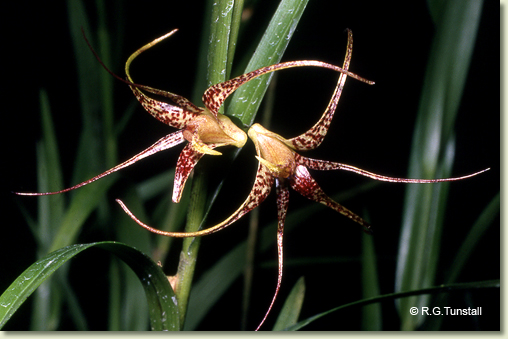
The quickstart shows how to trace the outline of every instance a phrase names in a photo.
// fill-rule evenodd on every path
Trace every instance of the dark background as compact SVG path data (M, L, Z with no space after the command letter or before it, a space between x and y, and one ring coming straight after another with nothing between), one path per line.
M377 82L372 87L349 78L327 138L320 148L312 152L311 157L342 162L382 174L405 177L414 124L433 32L433 25L424 1L400 2L376 2L314 1L310 2L282 60L314 59L342 65L346 40L345 27L354 32L354 48L350 71ZM65 2L10 3L4 13L3 68L4 158L2 164L4 181L3 240L0 286L2 292L35 258L31 235L10 191L31 190L36 187L35 144L40 137L38 90L45 87L50 99L64 170L71 172L81 124L74 57L69 32ZM497 1L485 1L474 54L456 124L457 147L453 175L459 176L491 166L490 171L480 177L451 185L440 265L447 267L475 219L500 188L500 46L499 5ZM126 28L121 43L115 40L114 71L122 74L123 61L137 48L174 28L181 29L177 34L135 63L132 76L141 83L191 97L204 8L200 1L125 2L121 13L108 11L108 18L113 25L122 21ZM314 123L326 106L336 81L336 75L326 70L304 69L279 72L277 96L271 130L288 138L302 133ZM361 215L367 210L376 232L374 240L378 255L382 294L392 292L404 189L403 185L384 183L377 188L346 203L347 207ZM313 267L286 266L281 301L300 275L305 275L308 293L302 318L341 304L359 299L359 265L350 263L337 266ZM343 256L360 255L361 233L356 225L327 210L319 219L285 238L287 259L304 257L309 253ZM118 158L125 159L174 130L154 120L138 107L121 138ZM460 281L475 281L499 278L500 237L498 227L491 227L472 256ZM210 218L221 221L220 207L229 204L237 207L249 192L255 169L252 144L236 163L238 167L219 198L217 210ZM246 220L238 222L230 231L202 240L202 257L197 270L205 270L208 261L213 262L234 243L246 235ZM237 49L237 61L255 39L259 28L265 27L276 7L276 1L261 0ZM173 166L180 148L137 164L123 174L134 182ZM271 298L277 273L273 268L261 281L255 280L252 325L259 321ZM332 194L370 180L350 173L312 173L326 192ZM241 282L237 282L230 293L231 297L220 302L203 325L203 329L221 329L222 313L230 311L228 321L236 322L234 309L240 305ZM338 321L329 329L330 321L309 329L359 330L360 310L356 309L336 316ZM483 329L499 329L499 307L496 293L484 296L489 305L484 306L492 317L481 317ZM118 81L114 87L116 112L123 112L132 100L132 92ZM386 330L398 330L398 322L393 304L383 305L386 316ZM262 222L276 217L275 199L273 194L262 206ZM318 292L339 284L352 293L348 295L323 295ZM291 197L290 210L313 203L293 193ZM89 16L94 20L94 2L87 2ZM276 261L275 249L261 260ZM474 329L474 325L461 325L466 330ZM447 326L455 330L452 319ZM241 164L252 165L244 169Z

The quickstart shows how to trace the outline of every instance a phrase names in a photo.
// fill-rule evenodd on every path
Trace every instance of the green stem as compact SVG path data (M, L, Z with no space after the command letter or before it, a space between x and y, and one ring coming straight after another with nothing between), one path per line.
M241 11L241 5L236 5L230 1L224 0L212 1L211 11L210 30L207 58L206 82L208 86L226 81L227 70L231 68L230 62L228 59L229 51L229 47L236 45L236 33L233 42L230 38L232 17L234 11ZM177 295L180 318L180 323L183 327L185 320L190 291L200 242L200 238L185 238L183 243L177 275L176 295ZM199 230L205 216L206 202L207 198L206 189L206 170L199 165L195 171L194 177L192 182L191 197L187 219L186 232L193 232Z
M178 300L179 313L180 317L180 323L182 328L185 319L188 301L193 277L201 238L185 238L183 241L179 264L177 272L177 284L175 292ZM191 193L191 198L187 220L186 228L186 232L193 232L198 230L203 219L206 197L206 172L202 171L196 171L192 184Z

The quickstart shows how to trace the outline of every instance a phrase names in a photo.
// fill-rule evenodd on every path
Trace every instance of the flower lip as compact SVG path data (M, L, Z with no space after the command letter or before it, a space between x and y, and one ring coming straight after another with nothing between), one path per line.
M273 176L277 178L287 178L294 174L296 164L294 151L286 144L286 140L277 134L269 131L259 124L256 123L249 129L248 134L255 144L257 154L256 158L269 169Z

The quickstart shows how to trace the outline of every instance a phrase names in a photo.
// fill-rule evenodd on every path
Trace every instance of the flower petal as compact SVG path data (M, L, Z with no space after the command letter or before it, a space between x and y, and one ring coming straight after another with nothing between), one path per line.
M342 73L339 78L337 85L330 101L321 118L313 127L303 134L294 138L287 140L298 150L309 150L317 148L322 142L328 131L331 121L333 117L345 83L347 76L346 74ZM344 71L348 71L351 58L353 43L352 31L348 29L348 37L347 50L343 66Z
M164 102L153 99L147 96L134 86L130 84L130 87L138 100L148 113L149 113L158 120L172 127L179 129L185 128L193 119L197 117L200 113L192 112Z
M276 179L277 204L278 210L278 220L277 237L278 259L278 276L276 288L275 292L269 307L264 317L261 322L256 329L257 332L265 321L272 308L277 296L281 286L283 271L283 236L285 220L287 213L288 206L289 200L289 190L287 184L282 180Z
M467 175L459 177L436 179L410 179L406 178L390 177L377 174L349 165L345 164L304 157L296 153L295 158L297 163L315 170L344 170L356 173L376 180L381 181L403 183L432 183L454 181L460 180L472 177L489 170L489 168Z
M58 191L54 192L36 193L22 193L16 192L17 195L37 196L57 194L67 192L74 189L84 186L119 170L129 166L140 160L156 153L173 147L185 141L182 131L178 131L173 133L162 138L148 148L137 154L128 160L88 180L74 186Z
M224 221L216 225L206 229L194 232L167 232L156 229L140 221L125 205L122 201L118 199L116 200L128 215L139 225L153 233L171 237L196 237L211 234L221 230L228 226L259 205L263 201L264 201L270 192L274 179L270 174L269 170L263 165L259 164L258 169L253 187L249 195L240 208L236 211Z
M281 63L261 68L239 76L224 82L209 87L205 92L202 98L205 105L213 115L217 116L219 109L228 96L232 94L237 89L242 85L251 80L260 76L274 71L296 67L311 66L321 67L337 71L348 75L356 79L369 84L373 84L374 82L365 79L353 73L346 71L341 68L324 62L312 60L300 60Z
M197 151L190 142L184 148L180 154L176 167L174 183L172 200L176 203L180 201L183 190L186 182L191 172L204 153ZM215 148L216 146L212 144L208 144L207 147L211 149Z
M370 225L359 216L333 200L326 195L316 182L310 175L306 167L301 165L297 165L294 176L290 176L290 184L293 189L309 199L310 199L325 205L331 208L364 227L364 231L371 233Z

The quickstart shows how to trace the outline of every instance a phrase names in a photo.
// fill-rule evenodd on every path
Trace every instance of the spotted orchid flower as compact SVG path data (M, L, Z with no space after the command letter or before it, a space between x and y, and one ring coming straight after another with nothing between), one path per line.
M281 285L283 268L283 241L284 225L288 207L290 187L305 197L329 207L362 226L367 233L371 233L371 226L359 216L327 196L310 174L308 170L347 170L377 180L383 181L405 183L433 183L459 180L471 177L481 173L489 169L460 177L440 179L411 179L387 177L345 164L309 158L301 155L296 152L315 149L320 145L327 133L347 77L351 73L347 72L340 75L335 91L325 111L320 119L313 127L303 134L293 138L287 139L268 130L259 124L252 125L248 131L249 138L254 142L259 163L254 184L249 195L242 205L230 216L222 222L212 227L195 232L184 233L160 231L144 223L134 216L121 201L117 200L125 211L141 226L157 234L174 237L189 237L200 236L216 232L228 226L261 204L270 193L274 183L276 187L278 214L277 244L278 252L278 278L275 292L267 312L256 330L260 328L270 312L275 301ZM352 52L352 33L348 30L348 43L347 52L343 66L343 71L348 71Z
M79 188L135 163L140 160L156 153L173 147L186 141L189 141L180 154L176 167L172 199L175 202L179 202L187 179L195 166L204 154L217 155L222 154L214 148L231 145L240 148L247 142L247 136L244 131L239 128L225 115L218 112L227 97L244 83L264 74L283 69L305 66L315 66L327 68L347 74L362 81L367 81L336 66L318 61L299 61L287 62L265 67L242 75L225 82L214 85L207 89L202 98L205 107L198 107L182 96L166 91L134 83L129 71L130 65L137 56L151 47L174 34L178 30L176 29L140 48L129 57L125 66L127 80L121 78L109 70L102 62L92 48L92 51L105 69L118 79L128 84L137 99L145 109L158 120L179 130L160 139L154 144L122 163L90 179L68 188L53 192L35 193L22 193L18 192L15 194L34 196L58 194ZM171 104L148 97L142 90L168 98L177 105Z

